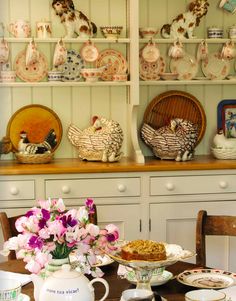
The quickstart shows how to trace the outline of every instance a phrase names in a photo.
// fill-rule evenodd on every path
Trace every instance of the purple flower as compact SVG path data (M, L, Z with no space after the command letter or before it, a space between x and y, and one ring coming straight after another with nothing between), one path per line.
M28 217L35 215L34 214L34 210L30 210L26 212L25 216Z
M43 218L43 219L47 220L46 221L50 219L50 212L48 210L44 209L41 210Z
M117 238L115 237L117 236L111 233L108 233L107 235L106 233L106 237L108 242L112 242L116 241Z
M32 249L39 248L37 249L42 249L43 245L43 241L40 237L36 236L32 236L29 240L28 245L29 243L29 245Z
M89 213L95 213L94 206L94 201L93 200L88 198L85 203L85 204L89 211Z
M65 214L61 219L62 223L65 228L69 227L67 226L73 227L77 225L77 220L72 218L72 216L70 215L66 216Z

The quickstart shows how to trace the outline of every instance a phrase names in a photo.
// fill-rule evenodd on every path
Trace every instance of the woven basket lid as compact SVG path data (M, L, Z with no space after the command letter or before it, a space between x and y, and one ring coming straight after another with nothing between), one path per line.
M168 124L172 118L182 118L191 121L199 126L199 130L197 144L201 141L205 132L206 126L206 116L203 108L201 104L196 97L186 92L176 90L172 90L163 93L157 96L150 102L145 111L143 119L143 123L149 124L152 128L157 129Z

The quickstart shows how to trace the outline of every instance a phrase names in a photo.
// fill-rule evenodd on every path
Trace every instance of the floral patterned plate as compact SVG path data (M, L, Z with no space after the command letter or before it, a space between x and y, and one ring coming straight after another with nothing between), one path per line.
M193 79L196 75L198 71L198 64L195 58L191 55L186 53L182 58L172 59L171 58L170 65L170 69L172 73L177 73L179 74L178 77L179 80L189 80Z
M219 80L223 79L227 77L230 71L230 61L221 58L219 53L217 51L216 53L212 53L209 55L207 60L203 61L202 62L202 71L207 78L210 79L215 80Z
M94 43L90 41L86 41L88 42L85 42L80 51L80 54L84 61L88 62L92 62L96 61L99 55L99 53L98 49L94 44Z
M153 275L150 281L150 285L153 286L159 286L164 284L170 280L173 276L174 275L170 272L165 270L161 273L163 274L157 274L153 273ZM137 281L136 276L134 270L129 269L125 275L125 278L130 282L133 284L137 284Z
M101 67L106 66L102 74L101 79L105 81L112 81L113 79L113 75L118 74L124 74L127 72L127 68L128 68L127 62L122 53L116 50L112 49L107 49L100 52L97 62L96 67L99 68Z
M165 69L166 65L163 57L161 55L158 60L154 62L146 62L142 55L142 51L141 49L139 56L139 75L141 79L145 81L154 80L158 80L160 79L160 75L158 74L165 72Z
M16 57L14 64L14 68L16 72L16 74L22 81L29 82L36 82L40 81L47 75L48 69L48 65L46 57L40 52L39 53L39 60L35 63L32 64L28 66L26 66L26 50L22 50Z
M177 276L177 280L182 283L186 285L187 285L200 288L215 289L225 288L236 284L236 275L235 273L227 272L222 270L212 269L194 269L192 270L187 270L181 273Z
M80 70L84 67L84 62L79 53L75 50L68 50L67 53L67 58L66 62L58 67L58 70L62 72L63 72L62 79L62 81L79 81L82 77Z

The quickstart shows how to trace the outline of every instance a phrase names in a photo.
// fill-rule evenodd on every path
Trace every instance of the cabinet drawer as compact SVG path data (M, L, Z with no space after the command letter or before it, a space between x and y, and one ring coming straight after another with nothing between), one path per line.
M33 180L29 181L28 180L24 181L0 181L0 200L13 200L34 199L35 197L35 187L34 182Z
M46 180L46 197L62 197L66 198L89 197L111 197L134 196L140 196L140 178L105 178L99 179L81 179L59 180Z
M221 175L211 176L195 176L173 177L150 177L150 195L168 195L189 194L195 194L218 193L223 193L236 192L236 175Z

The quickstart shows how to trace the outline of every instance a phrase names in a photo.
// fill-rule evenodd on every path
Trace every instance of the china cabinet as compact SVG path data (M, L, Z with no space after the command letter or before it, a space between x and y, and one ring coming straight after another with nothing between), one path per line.
M0 104L1 118L0 137L5 135L8 121L15 111L28 104L41 104L54 110L61 120L63 128L62 141L55 154L55 161L49 164L43 164L39 166L18 164L14 161L12 154L2 156L0 166L0 210L6 210L9 215L20 214L35 204L35 199L50 197L62 197L69 207L81 205L86 197L93 197L98 207L99 223L115 222L121 230L121 236L127 239L133 239L138 237L164 240L181 244L188 249L194 249L194 232L196 214L199 209L205 209L212 213L235 214L236 186L235 160L218 161L209 156L211 142L217 127L216 105L223 99L235 99L235 80L206 80L203 76L199 62L197 80L147 81L139 80L139 51L149 40L139 38L138 27L153 26L160 30L162 25L169 22L179 13L184 12L189 1L181 0L74 0L75 6L88 15L98 27L98 34L92 40L99 50L114 49L121 52L128 61L128 80L124 82L107 81L89 82L48 82L46 78L39 82L23 82L18 80L12 83L0 83ZM190 162L166 162L147 158L152 155L150 149L139 139L139 131L146 107L154 97L168 90L180 90L193 94L201 103L206 113L207 125L203 139L196 149L196 159ZM122 148L125 157L119 162L111 164L78 161L75 151L66 136L68 126L72 123L81 128L87 128L92 115L102 115L117 120L123 128L125 138ZM0 21L7 25L11 21L19 19L29 20L32 27L32 35L40 50L46 57L50 70L55 44L66 32L51 7L51 1L47 0L34 1L30 0L1 0ZM227 29L234 23L235 16L226 13L218 7L217 1L209 0L209 11L195 30L196 38L183 41L185 51L194 57L199 43L205 38L211 53L220 51L224 43L228 41ZM236 262L231 251L236 246L235 240L224 240L222 248L218 248L222 241L218 240L216 244L211 240L211 251L207 264L231 270L236 270ZM6 32L5 37L11 48L10 64L14 69L14 61L19 52L23 50L31 39L13 38ZM170 59L167 52L174 39L162 39L159 32L153 40L158 46L165 63L165 71L169 72ZM38 39L35 35L35 25L41 18L52 22L52 39ZM102 37L99 27L106 25L123 25L123 30L118 40L108 40ZM213 25L224 28L224 39L206 39L207 28ZM66 47L79 52L86 39L64 39ZM235 75L235 60L230 60L230 74Z

